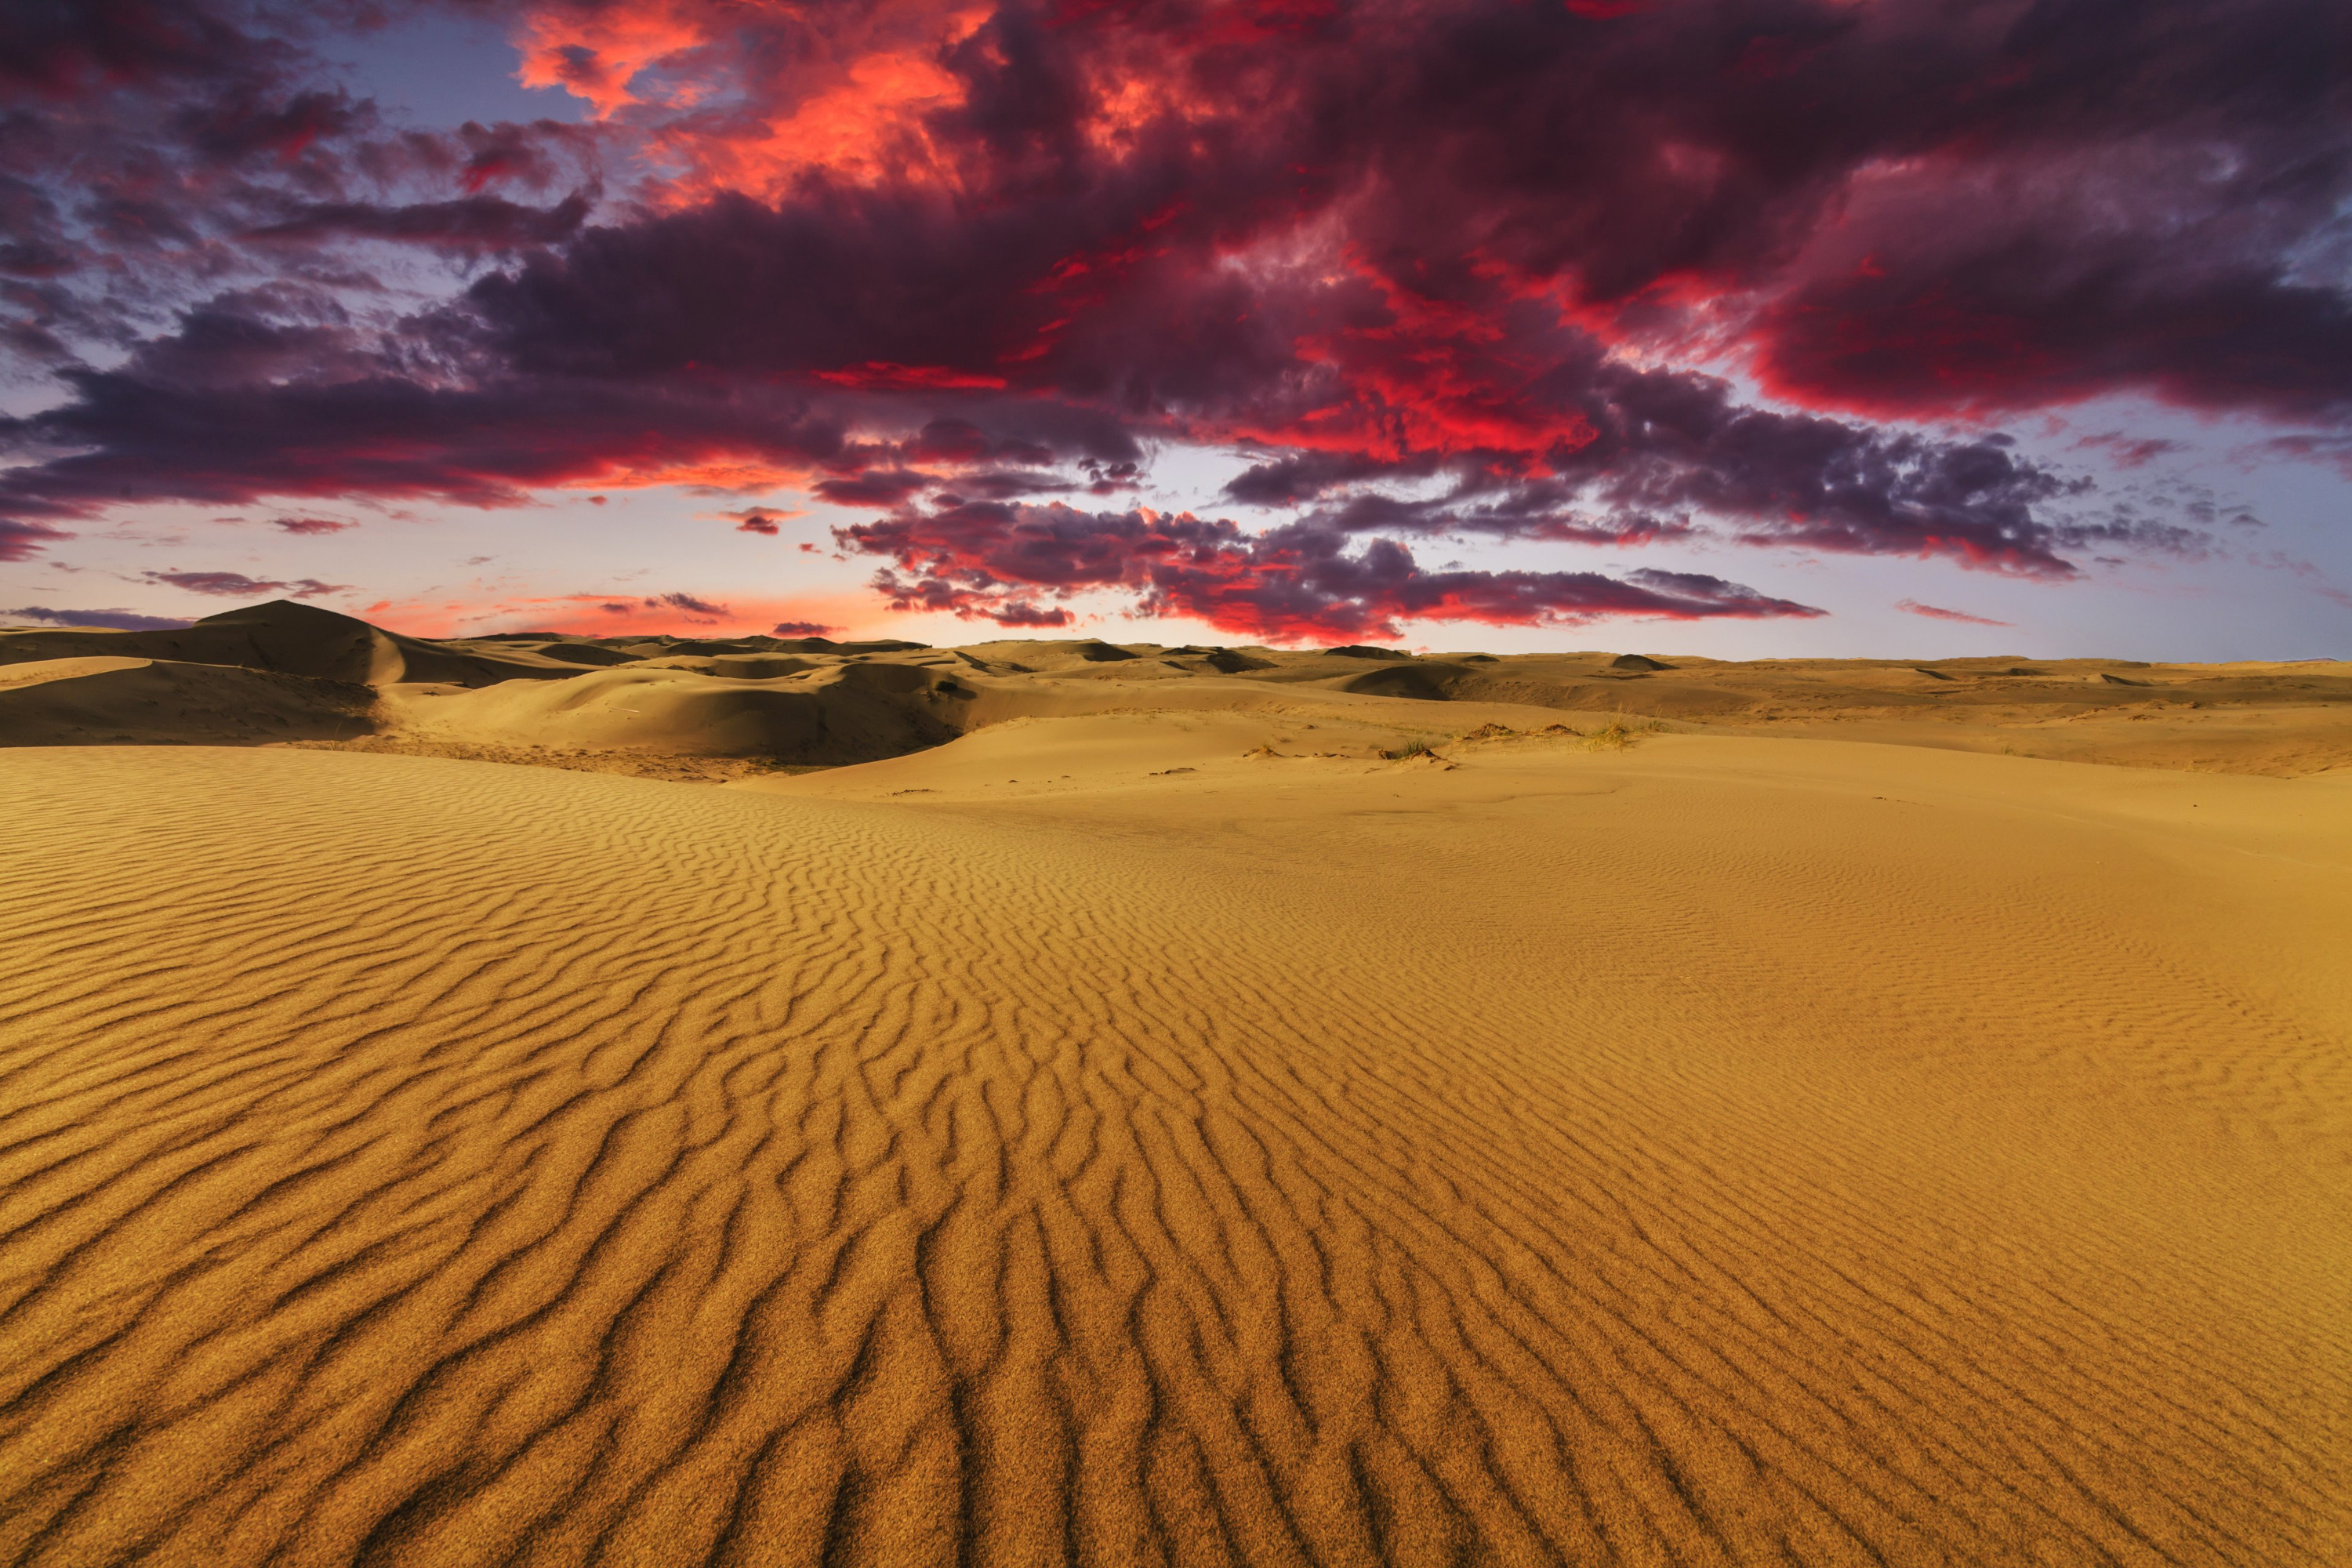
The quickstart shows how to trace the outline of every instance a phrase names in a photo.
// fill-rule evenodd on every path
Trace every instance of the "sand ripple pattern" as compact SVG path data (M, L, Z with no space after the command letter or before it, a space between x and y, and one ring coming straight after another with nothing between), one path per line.
M1624 845L1462 839L1461 884L1389 868L1342 875L1309 839L1290 863L1249 840L1177 846L981 818L400 757L186 751L10 752L0 763L0 1562L47 1564L2317 1563L2347 1560L2347 1325L2315 1280L2343 1260L2340 1047L2118 930L2073 941L2063 1010L1872 983L1871 942L1899 953L1916 933L1857 922L1851 975L1769 1028L1738 1000L1788 964L1742 911L1654 892ZM2176 1137L2263 1153L2318 1205L2274 1267L2242 1268L2177 1227ZM2065 1106L1992 1155L2003 1106L1936 1090L1958 1053L1994 1051ZM1503 920L1477 886L1550 887L1541 916ZM1864 869L1784 868L1823 911Z

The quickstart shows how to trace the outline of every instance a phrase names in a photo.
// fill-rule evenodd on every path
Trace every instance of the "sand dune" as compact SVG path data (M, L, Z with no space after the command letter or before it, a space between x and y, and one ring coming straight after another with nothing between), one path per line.
M1567 714L1664 722L1686 731L1827 736L2074 761L2291 777L2352 768L2352 663L2160 667L2119 660L1773 660L1737 663L1650 654L1426 655L1364 646L1309 651L1110 644L1096 639L994 642L946 650L898 641L836 643L822 638L595 638L530 633L442 643L407 637L309 605L281 602L229 612L173 632L0 631L0 663L130 657L366 684L375 694L358 743L368 749L556 763L674 778L736 776L707 758L779 767L832 766L903 755L1009 720L1135 711L1246 711L1444 741L1493 722L1534 729ZM96 689L71 699L124 734L166 743L253 739L261 731L142 725L141 712ZM68 742L91 731L19 724L0 706L0 745ZM234 708L246 686L231 683L210 707Z
M29 1563L2338 1563L2352 1551L2352 1331L2341 1289L2351 1262L2352 791L2343 783L2066 765L1914 747L1664 734L1620 752L1523 732L1451 745L1453 766L1380 760L1314 715L1400 703L1310 688L1312 709L1024 718L898 760L726 790L426 759L267 749L26 748L0 752L0 1560Z
M530 651L480 651L401 636L333 612L289 601L277 601L208 616L185 628L149 631L43 630L0 633L0 663L89 656L131 656L196 664L231 666L375 686L400 681L447 682L471 686L520 679L561 679L579 673L577 667Z
M2352 1551L2352 667L1699 660L1669 654L1512 657L1004 641L955 649L803 639L407 638L309 606L269 605L169 632L0 634L0 1561L35 1564L2340 1563Z
M250 744L352 737L371 731L376 694L365 685L258 669L120 656L98 656L0 664L0 737L16 746L97 744Z
M724 658L661 659L585 672L564 683L509 682L477 690L411 686L387 688L382 715L396 731L425 740L640 750L664 753L770 756L797 763L851 763L940 744L960 732L962 706L975 694L951 674L897 663L816 663L775 657L733 656Z

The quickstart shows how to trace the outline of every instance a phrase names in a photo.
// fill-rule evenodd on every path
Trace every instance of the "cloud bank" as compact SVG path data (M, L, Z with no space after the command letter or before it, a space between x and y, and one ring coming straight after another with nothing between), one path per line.
M572 92L589 121L409 126L338 78L327 60L399 8L105 0L0 18L0 78L13 101L0 142L0 334L24 373L55 378L46 407L0 423L0 559L26 559L125 503L365 498L508 507L550 487L681 484L871 510L837 542L877 559L886 602L1042 627L1097 602L1266 637L1392 634L1410 619L1543 625L1612 616L1810 616L1815 608L1689 573L1429 569L1415 552L1442 538L1519 549L1708 540L1727 550L1909 556L2063 584L2093 551L2194 552L2195 531L2100 512L2084 478L2024 456L1999 422L2119 392L2275 423L2323 448L2352 421L2352 110L2341 7L2314 0L1709 0L1658 5L1180 4L748 7L716 0L531 0L469 6L503 25L523 81ZM1164 517L1130 500L1156 453L1184 445L1246 454L1223 518ZM735 526L763 534L790 509L742 505Z

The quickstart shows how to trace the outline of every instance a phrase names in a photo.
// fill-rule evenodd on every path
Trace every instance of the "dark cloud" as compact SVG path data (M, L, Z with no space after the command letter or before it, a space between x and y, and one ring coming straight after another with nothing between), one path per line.
M431 245L458 260L565 237L585 218L598 190L601 142L593 129L546 122L430 131L394 127L331 61L363 49L374 26L430 5L335 0L294 8L259 0L29 0L0 8L0 272L43 286L0 291L0 344L39 362L86 360L151 336L173 311L222 290L303 277L364 295L382 291L382 280L362 268L321 261L331 246L358 239ZM490 184L576 194L541 207L484 194Z
M534 190L545 190L583 168L596 168L600 139L595 129L543 120L527 125L503 121L487 126L470 121L445 138L415 137L409 142L413 156L436 172L447 167L446 160L463 159L457 174L466 194L476 195L493 184L514 184Z
M574 234L585 218L591 203L577 192L550 208L534 208L494 196L472 195L447 201L393 205L359 202L317 203L285 219L249 230L247 237L261 241L313 241L332 237L354 237L426 245L458 250L509 250L555 242Z
M2335 0L1722 1L1703 5L1544 5L999 7L745 7L720 0L484 0L526 44L525 79L569 82L604 111L598 122L398 130L324 66L317 38L379 14L106 0L17 7L0 22L0 77L45 110L0 121L0 341L66 372L57 406L0 424L0 554L36 550L59 522L132 501L369 495L508 505L539 486L670 481L724 489L786 488L889 514L841 537L885 559L891 602L1055 625L1061 595L1103 590L1155 611L1353 635L1412 616L1503 620L1803 612L1736 588L1570 573L1433 573L1410 546L1439 537L1631 547L1701 533L1760 548L1917 556L2061 581L2084 549L2194 553L2204 521L2121 513L1979 422L2119 391L2299 423L2311 454L2335 454L2352 418L2352 58ZM1020 498L1121 492L1171 445L1248 452L1226 499L1279 513L1265 533L1142 512L1015 506ZM400 314L365 259L441 272L440 303ZM2163 444L2118 436L2082 450L2120 467L2161 457ZM1770 404L1697 368L1737 363Z
M2295 283L2277 258L2176 278L2126 260L2122 252L2147 243L2147 233L2118 239L2108 257L2090 237L2037 232L1997 249L1982 241L1966 251L1915 247L1879 264L1884 268L1811 284L1774 303L1759 320L1763 379L1773 391L1809 401L1913 416L2010 412L2139 389L2193 407L2246 409L2292 419L2340 420L2352 412L2352 304L2337 286Z
M1738 535L1751 541L1857 553L1943 554L1967 564L2051 576L2069 575L2074 568L2060 553L2063 529L2045 507L2084 488L2015 454L2006 437L1949 440L1739 405L1723 384L1705 377L1612 366L1600 378L1612 401L1592 414L1598 434L1567 461L1570 474L1589 473L1620 516L1652 517L1696 509L1734 520Z
M844 629L836 626L808 621L782 621L772 626L771 635L782 638L794 638L828 637Z
M1123 487L1118 484L1097 481L1084 486L1052 471L1034 469L982 469L956 474L952 482L958 499L1006 500L1027 496L1069 492L1082 488L1100 493Z
M782 523L801 514L797 512L761 507L752 507L738 511L721 514L737 520L737 531L772 537L779 533Z
M821 480L813 486L813 493L825 501L843 506L894 506L911 495L939 482L937 476L914 470L874 468L853 477Z
M85 626L126 630L177 629L192 624L186 619L150 616L121 609L75 609L66 610L35 606L0 610L0 620L31 621L44 626L80 627Z
M302 536L312 536L334 533L356 527L354 522L314 517L289 517L275 518L272 525L284 532Z
M1066 627L1073 624L1075 618L1067 610L1058 607L1046 607L1024 601L1014 600L1000 604L984 613L986 617L1001 626L1010 629L1046 629Z
M454 387L428 384L355 349L352 334L240 315L154 345L141 363L119 372L69 372L75 399L37 416L0 420L0 450L62 454L0 473L0 513L23 529L41 519L72 518L121 502L175 499L244 505L267 496L432 498L480 507L519 503L530 488L638 468L676 472L709 460L754 461L798 473L837 457L845 442L839 420L791 391L687 384L656 387L574 379L499 378ZM308 358L340 373L312 379L287 374Z
M960 468L990 463L1037 466L1055 462L1055 447L1019 434L991 434L967 419L952 417L931 418L900 447L901 458L908 461L951 465Z
M1342 485L1373 479L1424 479L1437 470L1437 459L1432 456L1402 464L1360 452L1301 451L1258 463L1227 482L1223 492L1233 501L1259 508L1294 508L1309 502Z
M667 609L678 612L689 622L700 625L715 624L731 616L732 612L727 606L678 592L671 592L644 598L642 602L645 608L656 610Z
M0 82L57 102L116 83L147 84L165 80L200 81L225 74L231 62L268 47L229 23L222 8L176 0L23 0L0 8Z
M1627 546L1692 535L1694 515L1714 517L1741 541L1847 552L1943 555L1970 565L2063 578L2074 570L2059 552L2073 534L2048 505L2080 493L2082 487L2016 455L2005 438L1941 439L1812 416L1742 405L1720 379L1569 358L1555 384L1579 434L1549 452L1549 479L1519 481L1455 462L1456 479L1444 493L1416 500L1372 488L1330 501L1308 514L1321 524L1346 532L1442 533ZM1339 487L1400 477L1398 466L1310 452L1250 469L1227 487L1227 494L1289 506ZM1430 463L1408 478L1439 473Z
M204 595L248 600L278 594L299 599L351 591L349 584L331 584L310 577L289 581L254 578L233 571L147 571L142 575L150 581Z
M968 502L928 511L913 510L835 531L843 548L888 559L874 584L893 607L983 618L1009 626L1066 626L1069 614L1045 601L1087 592L1125 589L1143 614L1195 617L1219 629L1282 643L1330 637L1396 637L1399 618L1477 621L1494 625L1573 625L1611 615L1675 618L1814 616L1821 611L1709 576L1638 570L1619 580L1586 572L1427 571L1396 541L1377 538L1355 551L1343 532L1306 523L1252 536L1230 522L1147 511L1083 512L1066 506Z
M173 118L173 125L184 147L213 163L236 163L263 154L283 162L293 160L324 139L345 136L365 125L369 116L342 91L307 90L280 95L251 88L184 106Z

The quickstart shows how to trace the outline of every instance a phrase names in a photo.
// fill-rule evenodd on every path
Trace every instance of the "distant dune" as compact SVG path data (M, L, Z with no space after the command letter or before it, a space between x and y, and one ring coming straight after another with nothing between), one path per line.
M1498 658L1002 642L957 650L511 638L424 645L318 612L268 605L177 632L0 634L0 1562L37 1564L2314 1564L2352 1559L2352 772L2343 753L2352 668L1988 663L1717 665L1668 653Z
M944 650L905 642L835 643L823 638L591 638L521 633L453 643L408 638L317 607L278 601L165 631L0 630L0 671L17 670L0 689L0 744L342 742L371 749L683 777L739 777L747 768L834 766L906 754L1011 719L1150 710L1315 712L1359 731L1366 750L1446 738L1496 721L1525 730L1576 714L1659 721L1683 731L1759 735L1803 734L2141 766L2297 776L2352 767L2352 662L2154 666L2120 660L1718 660L1648 654L1429 655L1359 646L1316 651L1108 644L1097 640L997 642ZM80 660L129 658L173 663L173 701L151 700ZM270 687L217 668L369 686L373 695L355 709L349 692Z

